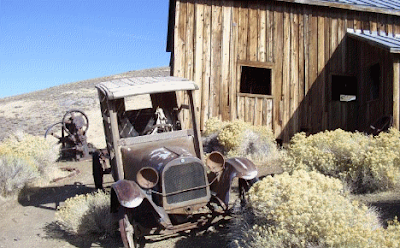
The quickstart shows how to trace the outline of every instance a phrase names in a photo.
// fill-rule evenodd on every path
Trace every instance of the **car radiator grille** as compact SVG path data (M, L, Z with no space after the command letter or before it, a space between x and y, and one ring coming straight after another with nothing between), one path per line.
M165 188L164 188L168 204L173 204L205 197L207 196L206 183L204 171L204 167L202 164L194 162L195 163L181 164L173 166L164 171L164 182Z

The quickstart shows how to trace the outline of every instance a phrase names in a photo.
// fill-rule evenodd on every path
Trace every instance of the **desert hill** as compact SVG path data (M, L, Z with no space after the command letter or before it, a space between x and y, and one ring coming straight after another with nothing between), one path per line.
M159 68L154 68L134 71L98 78L60 85L46 89L25 94L0 99L0 141L4 139L10 133L19 130L35 135L43 135L49 126L61 120L63 116L68 110L77 109L84 111L87 115L89 119L88 141L99 148L104 148L105 144L98 97L95 85L101 82L118 78L130 77L157 76L170 76L170 67L161 67Z

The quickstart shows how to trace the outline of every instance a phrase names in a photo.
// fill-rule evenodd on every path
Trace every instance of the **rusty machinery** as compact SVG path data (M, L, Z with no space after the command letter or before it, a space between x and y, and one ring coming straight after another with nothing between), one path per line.
M87 115L83 111L79 110L68 110L64 115L61 121L54 124L49 127L45 133L45 137L51 135L60 141L57 142L61 144L60 153L60 159L63 160L73 159L78 160L82 160L91 158L90 154L96 150L93 145L87 142L86 134L89 127L89 121ZM61 136L59 132L56 133L56 127L61 127Z

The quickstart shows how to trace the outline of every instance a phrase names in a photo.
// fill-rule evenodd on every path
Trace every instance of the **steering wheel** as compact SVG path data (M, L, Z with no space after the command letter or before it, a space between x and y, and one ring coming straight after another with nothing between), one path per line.
M149 134L161 133L164 132L169 132L173 130L173 128L172 124L155 124L149 129L151 130L146 131L147 136Z
M67 112L66 113L62 120L62 124L65 131L70 135L72 135L71 132L71 130L69 130L69 124L71 124L73 122L78 129L82 129L83 130L83 134L85 134L88 129L89 125L89 121L87 116L83 111L79 110L71 110Z

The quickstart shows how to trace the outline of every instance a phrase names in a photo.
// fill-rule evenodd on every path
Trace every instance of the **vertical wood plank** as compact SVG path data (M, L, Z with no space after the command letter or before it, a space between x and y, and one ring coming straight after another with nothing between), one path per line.
M179 77L184 77L185 75L184 66L182 66L186 63L185 56L185 52L179 52L186 50L186 41L185 43L186 38L185 33L186 35L186 16L187 4L176 1L176 9L174 33L174 70L173 75ZM177 92L177 100L179 107L184 103L184 92ZM179 119L184 126L184 116L183 111L179 111Z
M190 80L194 80L194 31L195 27L194 20L194 0L187 0L187 10L186 21L187 25L186 32L186 61L185 66L186 64L185 78ZM184 127L189 127L191 123L189 118L191 118L189 110L184 109L180 112L183 112L183 119ZM185 92L184 97L184 102L188 104L189 100L187 95Z
M259 102L260 102L258 98L256 97L252 98L254 99L254 114L253 125L259 125L258 122L260 121L261 117L261 115L259 115L259 112L262 111L259 107Z
M314 10L310 19L310 30L312 30L311 37L310 35L309 54L310 63L309 70L309 82L311 85L309 86L311 93L309 100L311 119L311 131L314 132L318 130L318 126L321 124L321 120L320 116L318 112L320 106L317 106L321 103L318 100L319 96L317 80L318 72L318 32L318 19L316 10Z
M310 8L304 8L303 15L303 24L304 28L303 32L304 32L303 38L304 54L304 93L305 101L302 107L302 128L309 129L310 127L310 117L311 113L309 113L309 106L310 102L309 87L310 84L309 79L309 65L310 61L309 57L310 23L310 17L311 13L309 9Z
M204 41L204 4L203 0L199 0L195 5L194 13L195 18L194 20L195 24L194 36L195 34L194 49L194 80L198 85L201 90L195 91L195 106L196 106L195 110L197 118L200 124L200 129L203 130L203 117L201 117L201 112L200 110L202 106L202 101L203 97L202 94L204 87L205 89L203 78L203 70L204 68L203 63L204 59L203 55L204 55L203 51Z
M324 112L326 102L325 95L326 84L325 83L325 69L324 71L325 63L325 51L324 53L325 47L325 19L321 12L319 12L320 14L318 17L318 34L317 32L318 40L318 56L317 60L318 82L318 93L320 98L319 102L318 113L320 114L321 122L320 126L319 126L321 129L326 125L324 121L326 117L325 114L325 110Z
M299 15L298 19L299 23L298 32L298 104L299 104L297 109L298 115L298 128L300 129L305 126L304 125L303 119L304 114L303 110L304 110L303 106L305 103L305 95L304 86L305 82L304 77L304 66L305 64L304 57L304 8L303 6L299 11Z
M238 69L237 61L238 53L238 39L239 33L238 29L239 29L238 25L239 21L239 12L240 2L234 2L232 9L232 20L230 50L230 78L231 76L229 87L230 85L229 94L230 118L231 121L238 119L237 112L238 105L237 100L237 95L239 82L237 69Z
M330 23L329 12L325 12L325 17L324 24L325 28L324 33L324 55L325 59L324 72L324 79L323 77L325 88L325 108L323 109L324 113L323 120L323 129L329 129L329 111L330 107L331 91L331 86L329 83L329 73L330 53L330 29L331 25Z
M243 97L239 97L238 95L238 115L239 119L244 121L245 119L245 102Z
M393 18L395 17L391 16L386 17L388 18L387 21L387 33L389 34L393 34Z
M267 35L267 61L269 62L273 62L274 60L274 56L273 58L274 52L273 50L274 46L274 24L273 26L274 18L274 11L270 10L273 8L274 4L275 3L271 2L267 4L266 5L266 16L267 32L266 37Z
M267 124L267 120L268 118L267 113L268 115L267 110L268 110L267 107L267 98L263 98L262 101L262 112L261 125L266 126Z
M340 25L341 39L341 57L342 73L347 73L347 50L347 38L346 34L347 30L347 14L348 13L344 12L341 17L342 18L341 27Z
M274 54L273 56L275 61L274 72L274 82L275 86L274 99L275 104L274 113L275 118L274 119L274 126L275 136L281 135L282 129L282 107L280 103L282 100L282 87L283 81L282 83L283 70L282 65L283 65L282 61L283 39L283 11L282 4L280 3L276 5L276 9L274 13L274 35L275 39L274 46Z
M257 118L255 122L255 125L261 126L262 125L263 113L263 99L265 98L260 98L262 97L258 98L257 97L256 106L257 104L256 118Z
M250 109L251 109L250 103L250 99L248 97L244 97L244 121L246 122L250 122L250 111L251 113Z
M222 6L223 17L222 38L222 56L221 60L222 68L221 75L222 73L222 79L220 89L223 92L220 92L220 113L224 122L230 119L230 109L228 103L229 96L228 85L230 81L230 49L231 27L231 17L232 11L231 2L225 2L225 6Z
M210 82L211 80L210 87L210 113L214 117L219 116L220 110L220 103L219 98L220 94L221 72L221 56L222 24L222 8L220 5L220 1L214 0L212 2L212 23L211 46L211 75Z
M273 100L271 99L267 99L267 126L271 128L272 131L273 129L273 117L274 119L273 112Z
M283 139L285 142L288 141L289 133L289 128L288 124L289 118L289 112L290 108L289 104L290 96L290 83L291 77L290 79L291 74L290 61L291 57L290 44L291 40L290 39L290 18L289 7L285 4L283 14L283 67L282 74L283 72L282 81L282 96L283 108L282 113L284 130L283 131Z
M378 30L377 19L377 15L376 13L372 13L368 15L369 17L370 27L370 31L375 32Z
M264 5L263 3L259 5L259 9L258 14L259 12L258 29L258 61L263 62L267 61L266 60L266 12L265 3Z
M210 101L210 93L211 71L211 5L204 3L204 14L203 43L203 59L204 57L203 66L203 81L201 105L201 130L204 130L205 123L210 117L209 105Z
M249 104L250 108L245 110L249 112L249 122L254 125L256 107L255 106L255 98L253 97L248 97L249 101Z
M289 135L291 136L298 132L298 118L299 94L298 96L299 90L299 47L298 43L299 39L299 29L298 12L295 8L291 8L291 12L292 12L290 17L291 21L291 27L290 34L291 38L290 45L291 53L290 66L291 70L290 83L290 93L289 110L290 108L289 118L290 122L289 123L291 126Z
M249 24L248 33L248 57L247 59L251 61L257 61L258 57L258 7L256 1L250 1L249 4L249 21L248 26Z
M249 28L248 20L249 10L246 3L245 2L241 2L241 6L239 10L239 26L238 31L239 29L238 46L238 59L241 60L246 60L247 56L248 39L248 26Z

